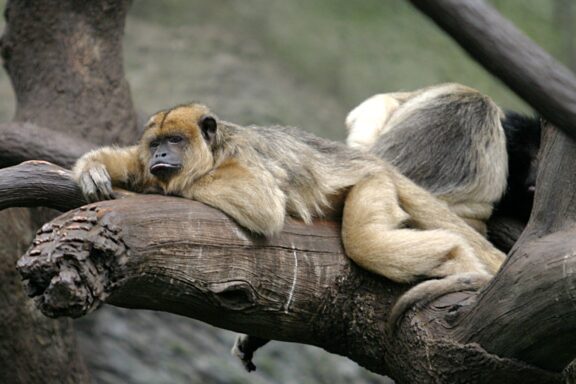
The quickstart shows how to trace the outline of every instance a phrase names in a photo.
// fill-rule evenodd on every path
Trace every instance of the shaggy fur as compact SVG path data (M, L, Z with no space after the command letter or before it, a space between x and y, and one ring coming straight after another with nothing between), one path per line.
M362 267L398 282L414 282L426 278L443 278L456 275L477 276L476 284L482 284L496 272L505 256L451 211L445 203L437 199L379 158L342 144L319 138L298 129L282 127L244 127L219 120L213 136L208 139L202 130L200 120L212 114L204 105L190 104L159 112L150 119L139 145L125 148L103 148L86 154L74 167L74 173L82 189L90 199L109 198L112 185L120 185L139 192L152 191L181 196L199 201L220 209L251 231L270 237L281 231L287 214L299 218L309 224L314 217L335 213L342 213L342 238L347 255ZM181 135L185 148L181 170L168 180L157 179L148 171L154 151L150 142L171 135ZM408 293L397 311L398 316L419 298ZM473 284L470 279L464 279L467 285Z

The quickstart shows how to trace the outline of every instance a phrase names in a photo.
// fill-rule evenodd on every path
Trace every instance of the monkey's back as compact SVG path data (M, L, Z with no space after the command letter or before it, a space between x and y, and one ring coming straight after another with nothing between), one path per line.
M278 181L278 185L287 197L287 208L290 213L299 217L308 222L315 216L321 216L332 209L332 203L339 201L348 188L371 173L387 172L383 161L373 156L348 147L341 143L321 138L297 128L280 126L266 127L253 126L243 127L233 127L236 144L235 154L242 162L255 169L267 172Z

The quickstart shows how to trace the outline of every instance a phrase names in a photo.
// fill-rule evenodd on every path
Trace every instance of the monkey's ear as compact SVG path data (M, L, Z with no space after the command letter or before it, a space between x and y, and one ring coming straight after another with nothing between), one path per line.
M215 117L208 115L206 115L201 117L198 123L203 137L210 144L213 140L217 130L217 123Z

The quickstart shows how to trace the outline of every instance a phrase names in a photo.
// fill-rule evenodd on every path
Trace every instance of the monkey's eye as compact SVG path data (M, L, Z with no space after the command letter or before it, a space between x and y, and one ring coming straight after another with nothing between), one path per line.
M153 148L157 148L159 145L159 140L154 140L150 142L149 147L153 149Z
M168 142L174 144L175 144L179 143L183 141L183 138L180 136L169 136L168 138Z

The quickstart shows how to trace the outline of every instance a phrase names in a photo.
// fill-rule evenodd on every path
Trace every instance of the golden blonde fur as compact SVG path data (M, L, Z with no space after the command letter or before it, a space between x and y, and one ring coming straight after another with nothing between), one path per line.
M343 208L343 243L348 256L362 267L398 282L412 282L425 278L436 278L473 273L483 283L498 270L504 258L503 254L451 212L447 205L402 175L393 167L376 157L331 141L321 139L303 131L285 127L244 127L218 120L215 135L208 140L202 134L198 120L212 113L203 105L190 104L159 112L151 118L138 145L125 148L103 148L86 154L74 167L74 174L83 190L90 199L107 198L109 185L119 185L138 192L153 191L181 196L199 201L220 209L251 231L270 237L281 231L287 214L309 223L315 218ZM152 154L150 143L159 137L175 134L185 137L185 152L182 169L168 180L160 180L151 174L148 167ZM408 296L398 315L419 298ZM106 175L99 171L106 168Z

